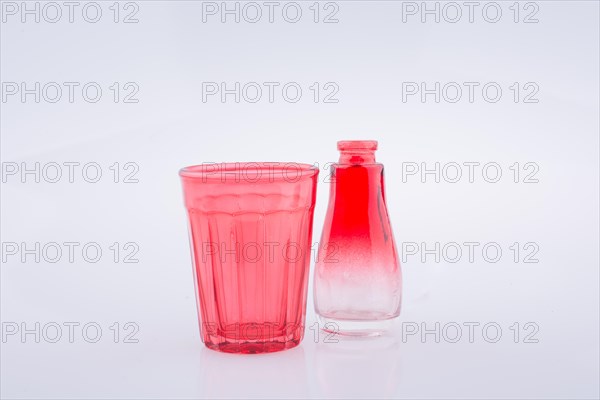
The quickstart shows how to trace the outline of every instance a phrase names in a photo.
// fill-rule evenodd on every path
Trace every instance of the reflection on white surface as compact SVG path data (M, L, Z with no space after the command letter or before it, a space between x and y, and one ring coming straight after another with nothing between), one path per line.
M322 335L316 344L311 332L307 330L307 335L298 347L281 352L251 355L222 353L205 348L200 349L198 362L200 371L197 384L198 396L202 398L383 398L397 397L400 383L400 337L391 335L374 338L351 338L335 337L325 343Z
M315 374L319 391L318 397L351 398L387 398L397 396L400 380L400 343L398 337L392 336L382 336L374 338L346 338L340 337L338 343L318 343L315 350L314 363Z
M271 398L294 397L307 398L308 394L307 372L304 348L300 345L292 349L279 352L264 354L233 354L217 352L204 347L200 353L200 397L205 398Z

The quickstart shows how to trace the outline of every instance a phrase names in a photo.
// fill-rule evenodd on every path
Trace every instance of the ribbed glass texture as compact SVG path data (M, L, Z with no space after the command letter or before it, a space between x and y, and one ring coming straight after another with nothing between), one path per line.
M238 353L256 353L278 351L296 346L303 339L310 257L312 225L318 170L309 165L294 163L229 163L203 165L185 168L180 171L183 184L185 202L189 218L193 265L202 339L207 347L220 351Z

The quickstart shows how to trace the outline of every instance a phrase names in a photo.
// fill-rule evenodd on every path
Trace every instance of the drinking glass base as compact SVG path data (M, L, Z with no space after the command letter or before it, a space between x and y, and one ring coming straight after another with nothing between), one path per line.
M206 347L212 350L229 353L255 354L277 352L295 347L301 342L298 340L292 340L283 342L285 341L276 342L272 341L268 342L244 342L240 343L236 342L229 342L225 341L221 343L205 343Z

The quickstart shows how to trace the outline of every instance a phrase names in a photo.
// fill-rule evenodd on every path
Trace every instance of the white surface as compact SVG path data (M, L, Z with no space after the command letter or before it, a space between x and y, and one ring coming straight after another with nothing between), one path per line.
M56 104L11 98L1 104L1 155L3 163L98 162L104 177L94 185L82 180L24 184L12 176L1 186L2 243L98 242L104 251L99 263L86 263L79 254L73 264L64 258L55 263L9 256L1 267L1 319L5 330L9 324L98 323L104 332L98 343L86 343L79 330L70 344L65 327L59 343L12 335L1 344L1 394L3 398L398 397L415 398L599 398L598 122L599 16L598 2L539 1L538 24L513 23L512 2L501 2L502 19L491 24L476 13L474 23L423 22L411 15L403 24L401 2L337 2L339 24L312 23L311 2L301 3L303 18L293 25L276 14L274 23L221 23L215 16L202 23L202 2L137 2L139 24L112 23L111 2L101 3L104 17L94 25L75 15L75 22L39 23L8 15L1 27L1 82L97 82L105 89L98 103L60 101ZM410 255L403 264L404 295L401 319L405 330L417 324L496 323L503 329L498 343L486 343L479 329L470 344L466 327L458 343L415 335L402 339L402 325L395 336L373 341L326 343L310 329L299 348L269 355L237 356L205 350L198 336L185 216L177 170L182 166L210 161L294 161L324 164L337 159L337 139L379 139L378 160L386 165L387 200L400 251L403 243L433 243L497 242L504 253L498 263L487 262L478 252L472 264L465 253L457 263ZM202 100L202 82L273 82L299 82L304 92L298 103L260 101L254 104ZM402 82L497 82L504 89L501 100L451 103L402 99ZM475 182L421 182L415 175L402 182L402 167L405 163L498 162L504 175L495 185L475 175ZM113 103L108 87L114 82L138 84L137 104ZM309 85L334 81L340 88L336 104L314 103ZM109 245L134 241L139 247L137 264L114 263ZM113 162L139 164L138 183L111 183ZM537 163L539 183L512 183L511 164ZM513 103L510 84L536 82L538 103ZM513 262L513 242L538 244L537 263ZM327 204L328 186L320 180L313 238L318 241ZM138 324L137 343L123 343L123 323ZM538 324L537 343L523 343L526 322ZM114 343L110 325L120 322L119 343ZM316 322L309 298L307 327ZM509 328L520 323L519 344Z

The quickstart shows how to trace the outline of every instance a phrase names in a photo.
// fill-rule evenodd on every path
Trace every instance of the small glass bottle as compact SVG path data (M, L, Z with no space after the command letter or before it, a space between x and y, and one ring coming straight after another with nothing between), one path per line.
M316 266L314 286L315 309L323 330L347 335L362 336L380 335L388 330L393 319L399 316L401 301L401 271L387 209L384 188L383 165L375 162L376 141L340 141L337 148L341 152L339 162L332 165L332 169L329 205L322 234Z

